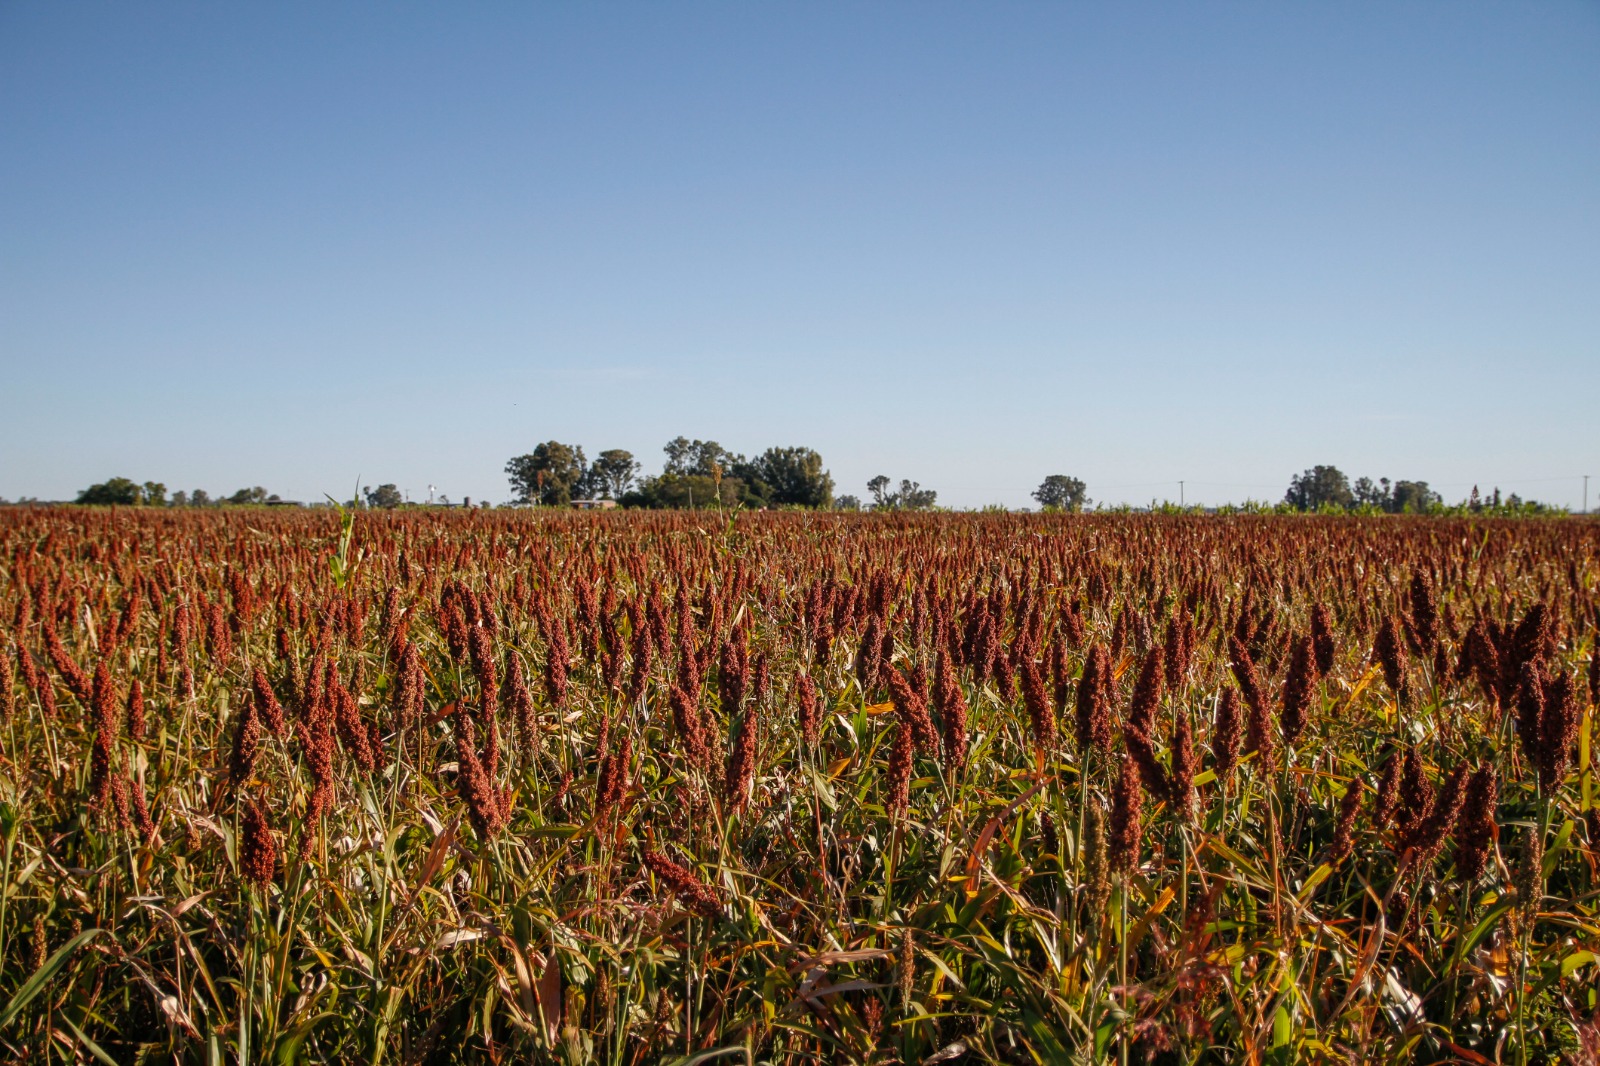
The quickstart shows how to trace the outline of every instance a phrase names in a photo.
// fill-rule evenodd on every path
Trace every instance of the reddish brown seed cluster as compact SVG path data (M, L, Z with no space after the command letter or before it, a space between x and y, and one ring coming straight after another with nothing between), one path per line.
M643 861L652 873L688 908L704 917L712 917L720 911L721 903L715 891L686 867L678 863L656 849L647 849L643 854Z
M248 802L244 807L241 820L239 854L240 873L245 880L261 885L271 882L275 875L277 863L277 848L264 811L258 802Z

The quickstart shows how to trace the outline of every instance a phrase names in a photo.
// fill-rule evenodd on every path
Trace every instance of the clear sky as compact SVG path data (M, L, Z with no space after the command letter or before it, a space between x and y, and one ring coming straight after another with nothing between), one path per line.
M1584 473L1600 475L1600 4L933 3L73 4L0 3L0 496L62 498L115 474L219 494L252 484L307 501L363 483L506 500L505 460L546 439L631 450L654 472L671 436L715 439L736 452L800 443L820 450L844 493L880 473L937 488L942 504L1022 506L1047 473L1082 476L1097 501L1190 500L1279 499L1293 473L1325 461L1356 475L1429 480L1453 502L1477 483L1577 507Z

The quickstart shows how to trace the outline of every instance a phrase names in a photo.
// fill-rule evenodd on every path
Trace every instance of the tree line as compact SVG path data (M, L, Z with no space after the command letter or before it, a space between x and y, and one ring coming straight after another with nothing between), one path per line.
M532 452L510 459L504 468L517 501L545 506L570 506L574 500L610 500L622 506L651 508L780 507L826 508L834 504L834 482L817 451L804 447L771 447L753 458L731 452L713 440L693 440L680 436L664 445L666 458L661 474L646 475L630 451L608 448L589 463L581 446L549 441L538 445Z
M119 476L94 484L79 492L75 502L79 504L137 506L205 507L222 505L277 504L289 502L259 486L242 488L230 495L214 498L202 488L189 491L179 490L169 495L165 483L153 481L137 482L128 478Z
M834 481L817 450L802 446L771 447L752 458L731 452L715 441L678 436L664 446L665 459L661 473L646 476L631 451L608 448L589 463L582 446L553 441L542 443L529 453L509 459L504 468L517 501L544 506L570 506L574 501L609 500L623 507L690 509L746 507L755 508L781 507L863 510L862 500L852 494L834 496ZM873 510L929 510L937 505L937 491L905 478L896 489L887 475L878 475L866 483ZM1060 474L1049 476L1032 495L1046 509L1080 511L1090 503L1083 480Z
M1360 511L1405 514L1432 513L1446 508L1441 494L1431 489L1427 481L1380 478L1375 482L1365 475L1351 482L1345 473L1334 465L1318 464L1292 477L1283 504L1296 511ZM1545 513L1559 510L1536 501L1526 501L1514 493L1503 497L1498 487L1485 499L1475 485L1461 508L1471 512L1510 513Z

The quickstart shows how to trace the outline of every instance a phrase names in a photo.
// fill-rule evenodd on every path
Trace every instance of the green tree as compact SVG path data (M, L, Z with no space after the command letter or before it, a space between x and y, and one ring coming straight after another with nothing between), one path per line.
M163 482L147 481L143 484L141 494L143 503L148 506L167 506L167 489Z
M1329 465L1318 465L1294 477L1285 496L1285 502L1297 510L1306 511L1315 510L1327 505L1343 508L1354 506L1356 500L1346 475L1336 467Z
M893 494L890 489L891 481L887 476L880 474L869 480L867 487L873 499L873 509L887 509L893 506L891 499Z
M638 477L641 467L630 451L619 449L610 449L600 453L589 470L585 495L619 500L626 495Z
M1385 478L1381 479L1381 486L1373 482L1370 478L1364 476L1356 480L1353 489L1353 495L1358 506L1375 507L1387 509L1391 497L1389 480Z
M833 505L834 509L842 511L861 511L861 502L859 498L853 495L847 494L839 497L833 501Z
M265 504L269 498L269 493L263 486L252 487L239 489L224 501L229 504L236 505Z
M367 506L373 508L392 509L398 507L404 502L402 494L394 484L387 483L374 488L367 488L363 490Z
M550 441L539 445L531 453L512 458L504 467L513 491L519 499L548 506L566 506L570 504L575 490L585 475L587 466L582 447Z
M1086 484L1080 479L1066 475L1055 474L1046 477L1039 487L1031 494L1044 508L1076 512L1080 511L1090 502L1086 496Z
M624 495L620 501L624 507L641 507L661 509L704 509L720 507L726 509L738 506L744 498L745 486L742 480L736 477L715 478L696 474L664 474L658 477L647 478L634 490Z
M1442 503L1442 497L1431 489L1426 481L1413 481L1401 480L1395 482L1389 506L1390 510L1396 513L1423 513L1433 506Z
M726 450L716 441L692 440L679 436L666 444L663 449L668 457L663 471L664 475L695 475L714 478L732 473L735 466L742 464L744 458Z
M937 494L935 490L922 488L919 483L903 478L898 490L891 491L888 486L892 483L887 476L879 475L868 481L868 488L874 498L874 510L924 510L935 506Z
M823 468L823 461L819 453L807 447L772 447L748 465L754 480L767 490L761 494L771 503L815 508L826 507L831 503L834 484L829 472ZM736 468L742 476L746 471Z
M76 502L80 504L103 505L136 505L141 502L143 494L142 486L126 477L113 477L102 483L97 483L80 492Z

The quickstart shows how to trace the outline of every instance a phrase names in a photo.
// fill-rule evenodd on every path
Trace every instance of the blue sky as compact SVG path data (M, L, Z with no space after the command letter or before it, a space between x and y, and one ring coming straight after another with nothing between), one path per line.
M1578 506L1584 472L1600 476L1600 4L1532 4L93 4L8 3L0 18L0 496L60 498L114 474L218 493L253 484L308 501L364 483L505 500L504 460L548 439L631 450L654 471L671 436L714 438L737 452L804 443L822 452L843 492L879 473L918 480L951 505L1022 504L1047 473L1082 476L1095 500L1201 500L1279 499L1294 472L1327 461L1356 476L1426 479L1457 500L1475 483Z

